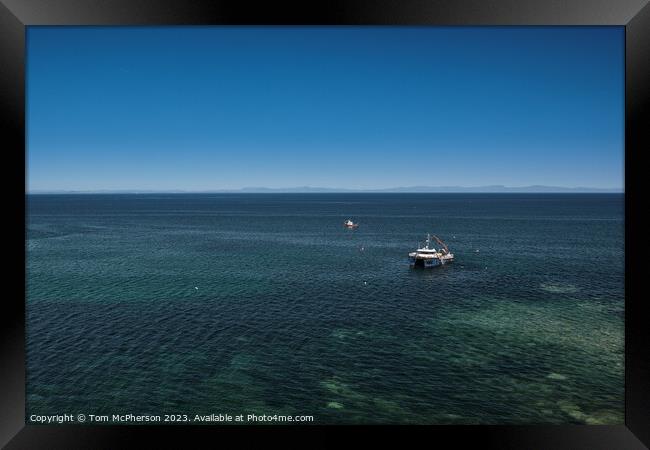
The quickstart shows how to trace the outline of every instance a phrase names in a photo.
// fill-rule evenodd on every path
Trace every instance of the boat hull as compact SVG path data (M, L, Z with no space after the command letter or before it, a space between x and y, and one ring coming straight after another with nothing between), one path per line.
M438 267L444 265L449 264L454 260L450 259L443 260L436 258L423 259L419 258L410 258L410 266L413 268L429 268Z
M441 265L440 261L436 260L429 260L417 259L411 261L411 267L414 268L430 268L437 267Z

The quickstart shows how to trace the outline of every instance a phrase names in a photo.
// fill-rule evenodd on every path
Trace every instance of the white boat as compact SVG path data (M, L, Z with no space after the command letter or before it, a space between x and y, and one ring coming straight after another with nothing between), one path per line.
M347 219L343 224L346 228L355 228L359 226L359 225L354 223L351 219Z
M419 247L416 251L408 253L410 258L412 267L433 267L453 262L455 256L449 250L447 246L437 237L433 234L433 238L443 247L440 250L430 247L431 241L431 235L427 234L427 238L423 247Z

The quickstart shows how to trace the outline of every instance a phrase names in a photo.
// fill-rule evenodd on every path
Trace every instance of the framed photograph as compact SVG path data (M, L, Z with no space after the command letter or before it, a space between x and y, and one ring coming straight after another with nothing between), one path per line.
M643 171L641 156L647 149L650 11L646 1L482 2L476 0L243 5L233 2L171 2L0 0L2 112L8 220L24 240L8 236L10 292L3 301L1 444L7 448L123 448L139 440L149 446L188 447L196 435L210 437L304 434L337 442L333 431L362 431L378 437L397 433L498 448L643 449L650 444L648 330L642 287Z

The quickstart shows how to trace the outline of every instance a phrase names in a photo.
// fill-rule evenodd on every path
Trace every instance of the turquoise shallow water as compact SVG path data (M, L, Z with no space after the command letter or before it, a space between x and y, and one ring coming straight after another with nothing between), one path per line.
M427 424L558 423L622 424L624 407L624 220L622 195L426 194L182 194L173 195L30 195L28 201L27 278L27 414L102 414L264 414L313 415L315 423L423 423ZM457 257L453 265L427 270L409 269L407 255L428 231L443 238ZM357 230L345 230L341 222L349 217L362 224Z

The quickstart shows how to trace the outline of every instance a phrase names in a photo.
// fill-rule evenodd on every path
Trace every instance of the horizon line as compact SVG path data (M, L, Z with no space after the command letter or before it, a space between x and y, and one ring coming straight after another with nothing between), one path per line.
M539 185L517 186L492 185L484 186L421 186L378 188L341 188L305 186L276 188L260 187L227 188L215 189L194 189L190 190L178 189L44 189L26 189L26 195L33 194L91 194L108 193L136 194L141 193L163 194L238 193L625 193L624 188L615 188L609 187L603 188L578 186L574 187Z

